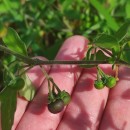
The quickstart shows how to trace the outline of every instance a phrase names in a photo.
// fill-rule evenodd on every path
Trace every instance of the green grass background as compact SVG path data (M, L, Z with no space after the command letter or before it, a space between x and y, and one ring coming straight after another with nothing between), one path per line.
M130 18L130 0L0 0L0 22L4 23L4 25L12 27L17 31L22 39L26 44L28 48L28 52L30 56L38 56L36 55L44 56L49 59L54 59L57 52L65 39L71 36L76 34L85 36L91 40L96 37L97 34L105 32L111 34L116 30L126 21L126 19Z

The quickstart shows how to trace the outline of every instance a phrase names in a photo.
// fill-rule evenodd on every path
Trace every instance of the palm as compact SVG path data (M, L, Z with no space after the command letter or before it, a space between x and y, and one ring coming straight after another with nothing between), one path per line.
M28 104L28 102L23 99L19 98L18 97L17 110L15 114L15 119L14 124L12 129L21 130L98 130L96 129L105 130L130 130L130 115L129 111L130 107L129 101L130 97L128 93L129 93L130 89L128 87L130 86L130 82L128 74L130 70L121 67L121 72L119 76L120 80L115 88L109 91L109 89L105 88L101 90L98 90L93 87L93 82L96 77L96 69L82 69L73 65L74 66L66 65L56 65L51 68L47 67L48 71L50 69L49 75L53 78L56 84L62 89L67 91L72 94L72 98L71 102L66 109L62 112L58 114L53 114L48 111L47 106L47 95L48 91L47 86L47 82L44 77L39 67L36 67L29 71L28 75L38 90L36 95L32 102ZM86 45L88 41L84 38L80 36L75 36L65 41L56 58L58 60L78 60L83 58L85 52L87 47ZM102 65L102 67L107 74L112 74L112 72L109 65Z

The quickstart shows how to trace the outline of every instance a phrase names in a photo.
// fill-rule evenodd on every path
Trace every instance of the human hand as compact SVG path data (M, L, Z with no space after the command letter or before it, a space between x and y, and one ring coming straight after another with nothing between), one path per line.
M32 82L37 88L37 93L33 100L30 103L22 98L18 98L17 109L15 115L14 124L12 130L98 130L96 129L105 130L130 130L130 111L129 113L130 106L129 102L130 96L130 87L129 89L130 83L129 76L130 70L126 68L120 68L119 79L120 79L115 88L111 89L105 88L101 90L98 90L93 87L93 82L96 78L96 69L92 68L93 69L84 69L80 68L75 65L55 65L51 67L47 66L45 67L49 74L54 80L57 85L58 85L60 89L65 90L72 95L72 99L69 105L61 112L57 114L53 114L48 111L47 106L47 96L48 92L47 83L39 66L37 66L32 69L27 73ZM65 41L63 45L59 51L56 57L57 60L81 60L84 56L87 46L88 41L84 37L78 36L73 36ZM101 65L102 69L108 74L112 74L111 70L110 65Z

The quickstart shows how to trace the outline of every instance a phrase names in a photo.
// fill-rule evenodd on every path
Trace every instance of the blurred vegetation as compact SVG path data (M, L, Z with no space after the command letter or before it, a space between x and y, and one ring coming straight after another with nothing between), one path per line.
M130 1L128 0L71 0L17 0L0 0L0 22L7 26L13 27L19 34L22 39L28 47L28 51L30 56L34 56L38 55L47 57L49 59L53 59L65 39L70 36L75 35L83 35L91 40L98 34L104 32L111 33L115 30L123 23L124 23L127 18L130 18Z

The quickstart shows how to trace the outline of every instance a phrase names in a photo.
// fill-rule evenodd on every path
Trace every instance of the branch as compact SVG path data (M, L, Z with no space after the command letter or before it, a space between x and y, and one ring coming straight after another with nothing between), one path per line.
M17 59L20 60L29 65L35 65L33 66L38 65L43 65L41 64L45 65L60 64L66 64L67 66L67 64L71 65L69 64L82 65L91 65L106 64L110 64L108 60L97 60L93 61L95 60L90 60L86 61L82 60L74 61L76 60L67 60L69 61L65 60L51 60L45 61L38 59L31 59L31 58L15 52L11 50L4 46L0 45L0 50L6 52L4 53L10 54L16 56ZM115 64L119 65L123 65L128 66L130 67L130 65L125 62L121 61L117 61Z

